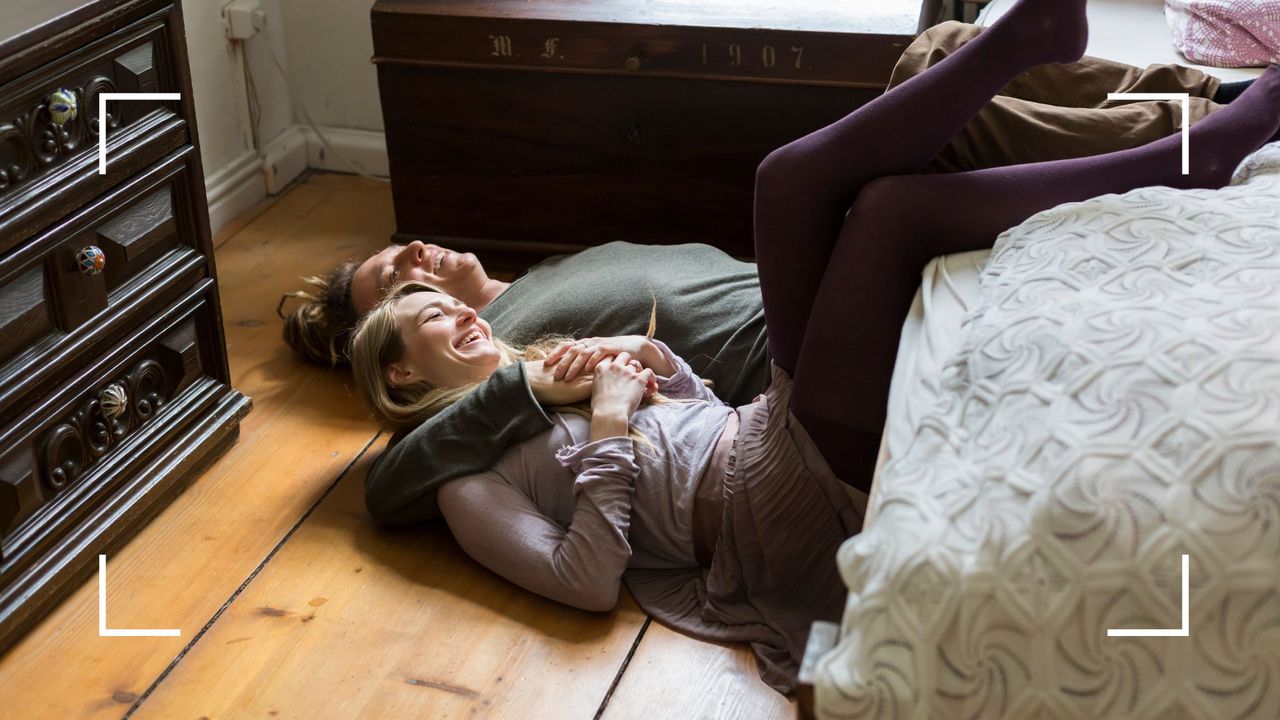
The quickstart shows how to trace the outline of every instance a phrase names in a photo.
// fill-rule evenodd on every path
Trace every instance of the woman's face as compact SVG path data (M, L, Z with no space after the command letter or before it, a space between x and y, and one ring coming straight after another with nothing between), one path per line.
M470 253L457 253L436 245L415 241L407 245L392 245L366 259L353 274L350 289L352 303L357 314L363 315L373 308L386 290L401 282L416 281L427 283L465 301L472 301L483 288L488 278L476 256Z
M403 386L425 381L434 387L445 388L459 387L487 379L498 366L500 353L494 344L489 324L478 317L473 309L448 295L434 292L417 292L406 296L397 302L395 309L396 322L405 348L403 356L386 368L387 380L394 386Z

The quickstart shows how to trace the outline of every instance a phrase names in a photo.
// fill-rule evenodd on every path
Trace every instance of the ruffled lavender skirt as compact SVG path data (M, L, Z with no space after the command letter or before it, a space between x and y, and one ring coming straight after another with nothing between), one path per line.
M750 643L758 659L762 680L786 695L794 690L811 625L816 620L839 622L847 595L836 564L836 553L843 541L860 530L862 518L842 483L834 475L802 427L788 411L792 379L775 364L769 389L755 402L738 409L740 424L725 476L723 525L709 571L705 575L705 602L701 610L702 621L717 624Z

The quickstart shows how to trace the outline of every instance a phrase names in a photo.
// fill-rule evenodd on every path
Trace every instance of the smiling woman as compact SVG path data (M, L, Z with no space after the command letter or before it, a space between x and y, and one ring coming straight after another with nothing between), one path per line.
M740 413L721 402L666 344L642 336L542 342L518 350L498 341L473 309L419 282L400 284L358 324L350 357L360 394L377 418L395 430L405 429L471 396L490 392L501 368L566 368L559 382L579 389L577 396L546 403L554 427L504 454L498 463L439 487L439 505L460 545L477 561L529 590L585 610L607 611L617 603L623 574L631 567L628 584L643 608L704 640L758 642L767 682L784 692L793 684L797 653L810 620L837 614L844 592L832 561L836 546L858 527L859 516L838 482L805 440L785 434L785 413L766 414L766 400ZM740 498L751 498L751 509L728 511L724 476L736 458ZM784 409L790 380L776 372L769 402ZM729 523L731 517L748 534L772 538L767 550L746 544ZM766 568L787 568L765 583L756 580L757 571ZM453 444L456 438L447 431L432 436L431 444ZM518 418L487 415L497 425L519 425ZM774 446L755 452L762 435L772 437ZM750 586L729 569L741 563ZM704 601L711 614L689 613ZM711 616L743 620L727 624L710 620ZM398 484L413 493L417 480Z
M451 296L439 292L423 291L406 294L391 310L403 344L399 359L387 363L387 382L399 387L425 382L433 386L455 387L482 381L487 378L498 365L500 355L493 342L490 326L476 315L474 310Z
M355 346L367 356L353 366L357 375L357 386L366 404L381 423L393 429L411 425L453 403L473 390L500 366L510 364L519 353L493 336L489 324L478 317L472 308L427 283L407 282L396 287L391 297L368 314L356 328L356 336L364 341Z

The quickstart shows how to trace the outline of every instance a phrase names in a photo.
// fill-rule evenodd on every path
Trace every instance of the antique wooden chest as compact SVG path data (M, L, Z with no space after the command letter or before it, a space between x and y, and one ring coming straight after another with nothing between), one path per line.
M0 303L0 652L97 569L97 555L114 551L235 438L250 401L230 386L180 6L172 0L47 0L0 4ZM108 99L106 106L106 173L99 173L99 98L108 93L177 93L178 99Z
M709 242L739 256L751 256L751 212L755 167L772 149L830 123L882 92L904 47L939 16L938 0L701 0L377 0L372 11L372 26L399 239L429 238L457 247L491 252L487 259L519 264L551 252L564 252L617 239L654 243Z

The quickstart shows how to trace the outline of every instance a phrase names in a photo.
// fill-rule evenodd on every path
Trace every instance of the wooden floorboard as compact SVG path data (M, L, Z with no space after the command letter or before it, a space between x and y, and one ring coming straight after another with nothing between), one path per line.
M363 507L363 472L346 476L138 711L135 718L266 716L404 718L464 717L592 719L645 618L628 597L614 613L585 613L533 595L493 574L464 555L442 523L389 532L374 527Z
M796 717L796 705L764 683L759 677L755 657L746 645L727 646L694 640L654 622L647 630L603 713L602 720L650 720L657 718L783 720Z
M21 720L32 718L120 717L145 690L372 438L376 429L359 413L352 413L353 393L341 376L295 363L280 340L280 323L273 313L281 288L296 287L296 275L324 270L337 255L383 246L391 230L390 198L385 189L320 174L281 199L270 211L235 235L218 254L223 306L234 385L254 399L255 407L242 423L241 440L108 562L108 608L111 627L180 628L179 638L98 638L97 577L84 584L0 660L0 717ZM335 194L347 201L335 206Z

